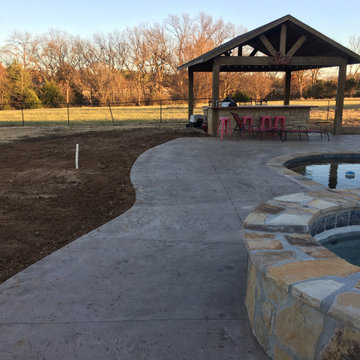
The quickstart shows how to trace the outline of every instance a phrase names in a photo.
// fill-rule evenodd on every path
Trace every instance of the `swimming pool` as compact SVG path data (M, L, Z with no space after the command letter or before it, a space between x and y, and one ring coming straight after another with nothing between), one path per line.
M338 256L344 259L353 265L360 266L360 231L351 231L345 233L343 232L328 236L326 239L320 241L321 244L329 250L336 254Z
M303 162L296 162L287 166L291 170L305 177L328 187L331 189L342 188L360 188L360 160L325 159L308 159ZM347 175L348 172L355 172L354 176Z

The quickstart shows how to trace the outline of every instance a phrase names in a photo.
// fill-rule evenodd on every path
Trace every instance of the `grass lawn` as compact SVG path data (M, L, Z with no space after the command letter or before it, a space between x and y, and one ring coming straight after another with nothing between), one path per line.
M182 105L158 106L141 106L111 107L111 113L109 107L73 107L69 108L69 123L84 123L93 122L101 124L107 124L112 123L112 115L115 123L127 124L133 122L157 122L187 122L187 105ZM23 110L24 122L29 125L44 124L66 124L68 121L68 115L67 108L43 108L39 109L27 109ZM0 113L0 125L22 124L22 114L21 110L2 110ZM195 108L195 112L202 112L202 106Z
M70 124L93 123L103 125L114 123L115 124L144 123L177 122L187 122L187 104L177 104L175 105L163 105L161 108L159 105L145 106L129 106L123 107L117 106L111 107L112 115L108 107L71 107L69 110L69 120ZM28 109L23 111L24 121L25 125L45 125L50 124L63 125L68 123L68 115L67 108L43 108L41 109ZM335 113L335 100L325 100L292 100L291 105L311 105L315 107L311 110L311 119L318 120L326 120L333 121ZM347 98L344 105L343 122L344 126L360 126L360 99ZM22 125L22 114L21 110L0 110L0 126L13 125ZM194 109L194 113L202 113L202 107L207 104L200 104ZM268 105L282 105L282 101L270 101Z

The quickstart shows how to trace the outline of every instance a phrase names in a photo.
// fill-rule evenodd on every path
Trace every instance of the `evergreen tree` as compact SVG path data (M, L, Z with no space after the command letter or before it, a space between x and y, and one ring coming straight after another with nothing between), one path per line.
M16 61L15 61L6 69L8 81L8 86L9 100L12 106L16 108L20 108L23 106L26 108L37 108L41 107L41 102L33 88L31 78L28 72L24 69L22 65Z
M65 98L62 93L61 90L58 85L54 80L50 80L52 81L46 81L46 82L43 86L40 93L40 97L42 101L43 104L50 107L60 107L62 103L65 103Z

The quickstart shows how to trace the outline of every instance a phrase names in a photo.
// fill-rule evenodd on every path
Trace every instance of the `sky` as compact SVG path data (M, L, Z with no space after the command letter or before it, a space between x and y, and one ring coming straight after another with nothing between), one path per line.
M283 16L289 14L345 46L349 45L349 37L353 35L360 36L360 0L315 0L287 1L283 0L231 1L193 0L170 1L118 0L57 0L19 0L13 1L1 0L0 23L0 46L4 44L6 40L14 30L22 32L26 31L34 34L40 34L52 29L57 29L89 39L95 33L105 33L117 30L121 31L128 27L135 26L143 22L150 24L163 21L170 14L179 15L186 13L192 17L202 12L212 16L215 20L220 18L235 25L246 27L249 31Z

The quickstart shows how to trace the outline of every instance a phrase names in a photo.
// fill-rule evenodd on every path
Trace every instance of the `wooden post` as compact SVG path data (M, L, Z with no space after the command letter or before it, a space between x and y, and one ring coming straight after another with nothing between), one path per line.
M188 121L193 113L194 107L194 72L188 68Z
M291 71L289 70L287 70L285 74L285 83L284 100L284 105L288 105L290 104L290 100L291 82Z
M347 64L345 63L339 66L338 81L336 100L336 107L335 112L334 127L333 131L334 135L341 135L342 131L342 122L343 112L344 96L345 88L346 76Z
M212 124L207 124L213 128L209 131L209 134L216 135L217 123L218 125L219 110L217 109L219 105L219 92L220 70L220 64L219 66L216 62L213 64L212 71L212 76L213 74L212 81L212 115L213 113L212 120Z
M218 64L214 64L212 68L212 76L213 74L212 81L212 100L213 104L212 105L216 107L218 106L219 98L219 85L220 71L220 67Z
M281 55L284 56L286 53L286 35L287 29L286 24L283 24L281 28L280 39L280 48L279 50Z

